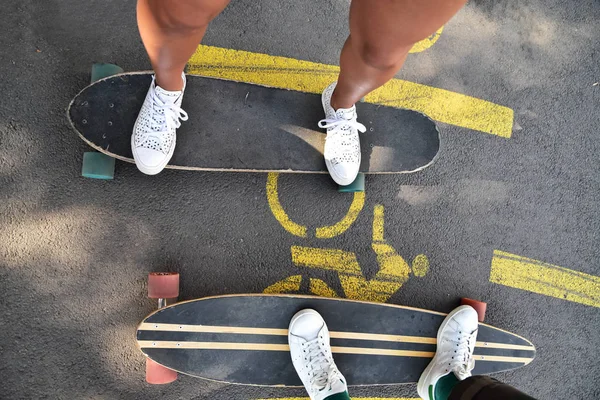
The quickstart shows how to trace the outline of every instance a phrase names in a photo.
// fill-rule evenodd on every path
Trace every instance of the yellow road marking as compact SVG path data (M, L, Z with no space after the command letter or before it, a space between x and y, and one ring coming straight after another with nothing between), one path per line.
M278 173L269 173L267 179L266 190L268 203L273 214L276 219L286 231L296 236L303 237L307 237L307 228L294 222L289 218L279 201L278 192Z
M600 308L600 277L579 272L501 251L495 250L491 264L490 282L499 284L583 304Z
M355 253L336 249L328 249L292 246L291 250L293 262L297 265L312 268L331 270L338 272L338 276L346 297L350 299L365 300L385 303L407 280L410 269L406 263L388 244L373 244L380 264L380 269L373 279L367 280L364 276L358 263Z
M336 292L327 285L323 280L314 278L310 278L309 284L309 288L310 292L316 295L323 297L334 298L339 297Z
M418 42L412 47L409 53L417 53L422 52L426 50L435 44L441 35L444 28L444 26L441 27L429 37Z
M316 229L316 237L322 239L332 238L339 235L347 230L355 221L364 206L365 198L365 192L355 192L353 200L346 215L338 222L335 225L320 227Z
M299 266L336 271L345 295L349 299L365 300L379 302L386 302L410 277L411 267L396 251L393 247L385 242L384 233L384 209L382 205L376 205L374 210L372 250L376 253L379 270L371 280L367 280L362 272L355 253L337 249L329 249L295 246L291 247L292 262ZM301 277L298 275L275 283L265 289L263 293L287 293L299 290ZM311 279L309 285L310 293L326 297L337 297L336 292L320 279ZM340 223L336 230L338 234L347 229L354 220L364 205L364 198L360 197L360 202L354 201L345 219L352 222ZM414 275L420 277L425 276L429 268L429 262L426 256L422 254L415 257L413 261ZM275 186L273 190L267 190L275 199L269 198L269 204L278 204L276 186L276 177L273 183L270 176L268 185ZM279 205L275 208L274 215L279 210L284 211ZM276 217L280 222L290 218Z
M194 74L310 93L321 93L326 86L337 79L339 67L332 65L323 64L264 54L200 45L188 63L187 73ZM484 100L442 89L397 79L394 79L365 97L366 102L419 111L438 121L507 138L511 137L514 114L512 109Z
M429 261L426 255L422 254L418 254L413 260L412 265L413 274L417 277L424 277L427 273L429 269Z
M376 205L374 209L373 230L373 242L384 242L384 209L382 205Z
M262 293L271 294L276 294L283 293L296 292L300 290L300 286L302 277L301 275L294 275L296 276L291 276L283 280L277 282L264 289Z
M287 232L299 237L308 237L308 232L307 227L296 223L290 219L279 201L278 186L278 181L279 173L271 172L267 178L266 190L268 203L273 214L276 219ZM345 232L355 221L364 206L365 200L365 196L364 192L358 192L354 194L353 200L346 215L338 222L334 225L321 227L316 228L316 237L322 239L332 238Z
M313 268L318 268L332 270L339 272L355 274L356 273L361 273L357 263L356 255L352 252L336 249L326 249L297 246L291 246L292 261L297 265Z

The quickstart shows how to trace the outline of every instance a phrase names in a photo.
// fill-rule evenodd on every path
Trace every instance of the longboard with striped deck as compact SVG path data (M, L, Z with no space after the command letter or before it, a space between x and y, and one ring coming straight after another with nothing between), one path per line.
M313 308L323 315L330 331L332 350L337 365L351 385L371 385L398 384L416 382L435 352L437 330L445 316L443 313L401 306L297 295L242 295L212 297L177 303L154 312L142 321L137 330L137 343L144 354L160 364L182 373L206 379L228 383L267 386L302 386L292 365L287 342L287 327L292 316L301 309ZM484 324L480 324L475 351L475 374L488 374L518 368L531 362L535 355L535 347L527 340L515 334Z

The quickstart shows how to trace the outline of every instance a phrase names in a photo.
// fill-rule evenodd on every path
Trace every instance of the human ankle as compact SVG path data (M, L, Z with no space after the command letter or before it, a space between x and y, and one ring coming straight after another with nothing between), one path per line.
M354 102L350 102L342 98L338 95L337 88L336 89L332 95L330 102L331 107L336 111L342 108L345 109L351 108L354 106Z
M164 90L169 91L182 91L184 83L180 73L176 75L170 74L162 74L156 73L156 85Z

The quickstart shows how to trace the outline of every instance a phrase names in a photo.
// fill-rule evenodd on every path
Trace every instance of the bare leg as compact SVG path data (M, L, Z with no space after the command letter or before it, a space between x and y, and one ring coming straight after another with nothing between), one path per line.
M156 75L157 84L165 90L174 91L181 91L183 83L181 76L187 62L201 41L211 20L215 18L228 4L230 0L138 0L137 7L137 17L140 34Z
M431 35L444 24L465 4L467 0L353 0L350 9L350 34L342 50L340 61L341 72L331 102L334 109L349 108L367 94L386 83L400 70L413 44Z

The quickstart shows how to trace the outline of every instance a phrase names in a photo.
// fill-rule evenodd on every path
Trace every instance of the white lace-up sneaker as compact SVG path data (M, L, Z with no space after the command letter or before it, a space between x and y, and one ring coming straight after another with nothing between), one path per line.
M453 372L458 380L463 380L471 376L471 372L474 367L473 353L478 329L478 317L476 312L472 307L465 305L454 309L443 321L438 331L437 338L437 349L434 357L422 374L418 382L417 388L419 396L427 400L435 400L435 385L441 377Z
M321 120L318 124L320 128L327 129L327 134L324 151L324 155L327 168L334 181L340 185L345 186L351 184L356 178L358 174L361 161L361 156L359 136L358 131L364 133L366 130L365 126L357 121L356 107L352 106L351 108L334 110L331 105L331 98L337 83L336 81L326 88L322 95L322 103L325 113L325 119Z
M185 75L182 73L183 87L182 91L167 91L156 85L154 75L150 87L135 124L131 140L131 145L135 163L140 171L149 175L155 175L162 171L172 157L176 143L176 129L181 126L181 121L188 121L188 115L181 107L186 81Z
M323 319L319 313L311 309L304 309L294 315L290 323L288 338L293 364L307 391L311 400L322 400L329 396L347 391L347 385L344 376L340 373L335 364L331 353L329 331Z

